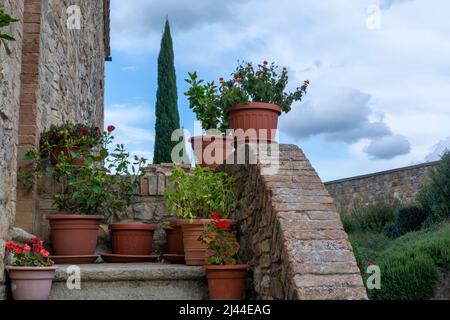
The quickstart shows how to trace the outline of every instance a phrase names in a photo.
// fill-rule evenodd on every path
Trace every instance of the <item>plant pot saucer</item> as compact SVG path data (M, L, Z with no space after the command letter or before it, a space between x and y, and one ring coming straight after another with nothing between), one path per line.
M150 262L158 262L159 256L160 255L128 255L116 254L108 253L104 253L100 255L104 262L111 263L129 263Z
M97 255L80 255L78 256L74 255L72 256L50 256L49 258L55 262L55 264L88 264L95 263L99 256Z
M179 254L163 254L162 256L164 259L165 260L173 264L185 264L185 255Z

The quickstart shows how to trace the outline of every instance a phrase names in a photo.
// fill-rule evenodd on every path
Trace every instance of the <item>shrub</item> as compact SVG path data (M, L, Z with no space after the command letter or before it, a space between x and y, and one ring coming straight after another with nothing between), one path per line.
M429 183L422 188L418 195L418 200L424 209L428 214L428 216L424 223L425 227L442 221L450 216L450 151L447 150L443 155L439 164L436 169L431 171Z
M346 232L363 231L369 231L380 232L383 230L384 226L395 218L395 206L385 204L381 203L382 204L373 204L366 207L357 207L353 208L351 215L345 214L342 215L342 220L344 228Z
M395 219L386 225L383 231L388 237L395 238L405 234L408 232L415 231L420 229L423 223L427 218L427 213L421 206L417 205L411 205L398 208Z

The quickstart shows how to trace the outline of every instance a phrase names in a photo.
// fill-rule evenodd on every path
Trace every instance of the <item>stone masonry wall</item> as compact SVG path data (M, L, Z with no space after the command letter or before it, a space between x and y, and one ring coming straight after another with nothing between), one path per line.
M0 42L0 300L4 298L5 291L4 282L4 241L8 239L8 235L10 228L14 225L15 204L16 164L17 152L16 147L17 141L18 117L20 98L20 80L23 22L23 16L24 0L0 0L0 9L2 9L13 17L20 20L9 27L1 29L1 32L11 35L17 40L13 42L5 42L8 48L5 48L4 44Z
M52 124L59 124L65 121L87 123L103 127L104 91L104 62L105 58L104 41L104 24L103 1L69 0L42 0L41 47L39 75L38 112L39 117L38 124L41 132L46 129ZM79 6L81 15L81 29L68 29L67 24L68 15L66 12L68 7L74 5Z
M241 254L244 259L252 263L253 284L249 295L259 299L367 299L366 292L349 242L332 199L308 160L300 149L293 145L280 145L279 151L280 167L276 174L264 173L262 164L226 165L222 169L229 173L239 181L238 199L240 208L234 217L238 222L240 230Z
M415 201L417 194L422 186L426 182L429 172L440 162L432 162L391 170L350 178L327 182L324 184L333 198L340 212L351 212L352 208L382 202L390 204L397 204L410 203Z
M100 229L99 236L98 252L110 252L110 238L108 228L108 223L133 223L137 222L158 224L168 219L168 215L163 196L165 187L168 183L168 179L174 166L173 164L162 164L160 165L151 165L146 168L145 173L140 182L140 186L136 191L136 196L133 205L123 212L118 212L108 219L105 220ZM49 225L46 217L50 214L57 213L57 209L53 206L53 202L51 198L48 194L40 193L38 203L38 212L40 224L41 236L47 241L49 241ZM165 242L165 232L159 227L154 236L154 252L162 252ZM57 186L49 179L44 179L43 187L48 190L56 190ZM190 166L181 166L186 170L190 170Z

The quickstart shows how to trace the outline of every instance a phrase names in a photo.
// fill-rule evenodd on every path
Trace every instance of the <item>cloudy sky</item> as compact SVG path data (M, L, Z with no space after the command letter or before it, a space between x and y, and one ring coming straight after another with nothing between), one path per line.
M183 127L193 132L195 116L189 109L184 93L187 88L184 80L188 71L197 71L200 77L212 80L228 75L234 70L237 60L259 62L265 60L273 61L289 69L291 90L307 79L311 82L306 99L293 106L291 113L280 116L280 142L296 144L302 148L324 181L341 178L435 160L450 143L450 19L450 0L233 0L222 1L200 0L112 0L112 62L107 62L106 97L106 124L114 123L118 128L116 135L133 153L152 159L155 120L154 111L157 75L157 59L164 22L167 15L171 24L177 73L179 110Z

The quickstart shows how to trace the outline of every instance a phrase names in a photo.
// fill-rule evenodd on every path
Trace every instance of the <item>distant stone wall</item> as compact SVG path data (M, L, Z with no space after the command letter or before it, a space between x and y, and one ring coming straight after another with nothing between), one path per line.
M380 172L344 179L327 182L324 184L333 198L340 212L351 212L352 208L360 206L365 206L376 203L403 204L414 202L420 189L427 180L430 170L436 167L439 162L437 161Z
M262 164L226 165L221 169L229 173L239 181L238 193L239 209L233 218L238 221L242 258L252 264L252 285L247 295L260 299L366 299L367 295L349 242L332 199L308 160L300 149L293 145L279 145L280 168L276 174L264 173Z
M16 194L15 194L17 154L17 139L20 96L20 74L21 68L23 20L24 0L0 0L0 7L13 17L20 20L9 27L0 29L2 33L10 34L17 40L13 42L6 41L8 49L0 42L0 300L4 298L5 289L4 286L4 241L8 239L8 235L10 228L14 225L15 205Z
M169 217L164 202L163 194L168 183L168 179L174 166L173 164L162 164L160 165L150 165L145 169L145 173L140 182L140 186L136 191L134 203L126 210L116 213L102 224L99 233L98 252L110 252L110 237L108 227L108 223L132 223L137 222L158 224L164 221ZM57 209L53 206L53 201L51 197L48 193L40 193L38 201L38 212L40 224L40 234L45 240L49 242L49 226L47 216L50 214L58 213ZM165 244L165 232L159 228L156 232L154 239L154 252L161 252ZM50 179L43 179L43 184L41 189L56 190L58 186ZM190 165L180 166L186 170L190 170Z
M39 116L38 123L41 132L46 129L52 124L59 124L66 121L71 122L87 123L103 127L104 91L104 62L105 58L104 27L104 1L66 0L42 0L42 11L41 34L40 42L41 46L39 72L38 112ZM66 12L67 8L73 5L78 5L82 14L81 29L68 29L67 24L68 16Z

